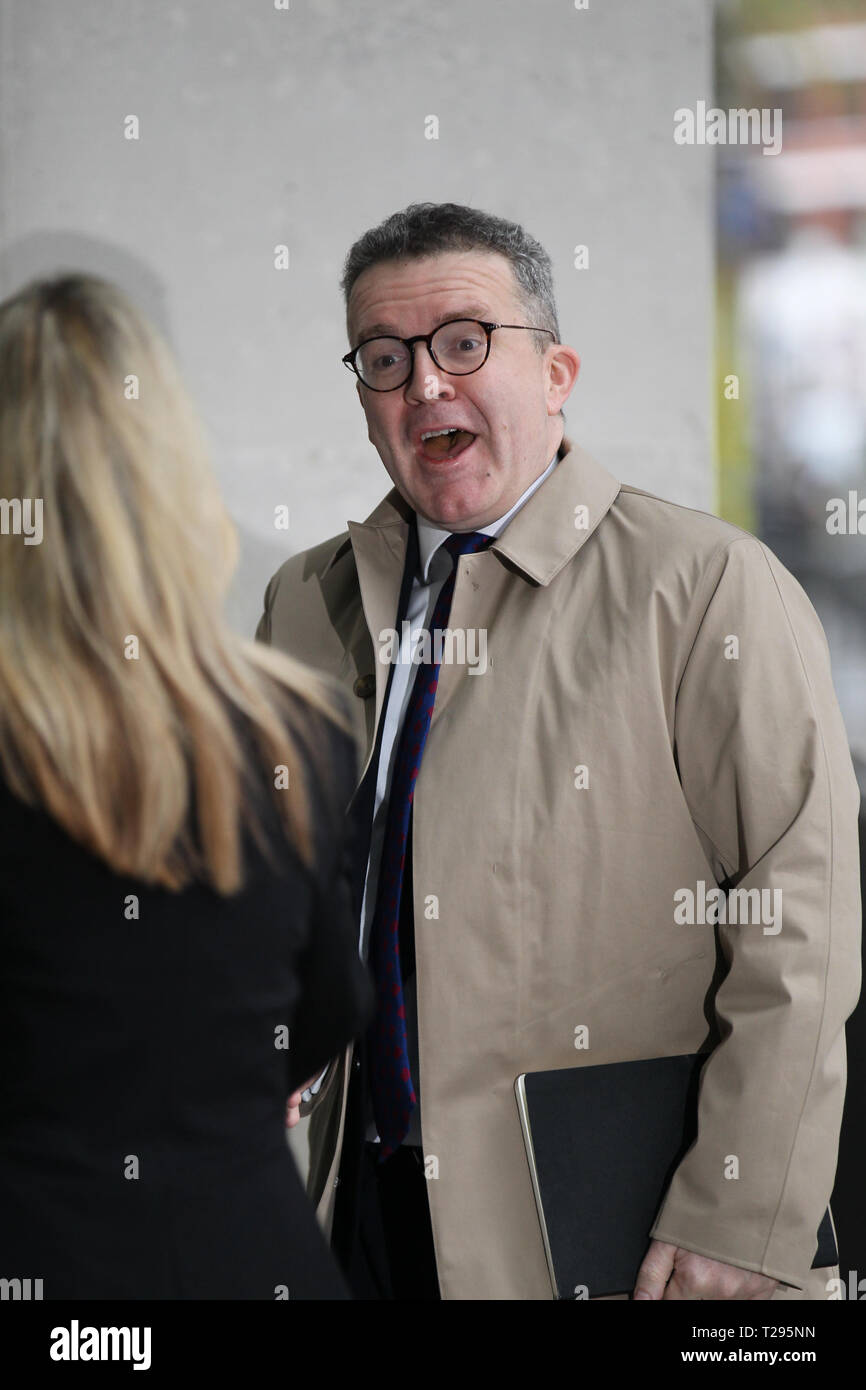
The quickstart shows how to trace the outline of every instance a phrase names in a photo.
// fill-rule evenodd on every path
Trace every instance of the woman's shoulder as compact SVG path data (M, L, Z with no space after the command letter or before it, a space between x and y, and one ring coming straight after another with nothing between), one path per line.
M327 843L331 841L337 828L341 825L357 785L360 751L357 738L352 729L352 715L348 702L350 697L341 689L334 693L334 704L349 726L347 731L322 711L314 710L310 716L309 735L301 750L304 757L309 804L317 825Z
M349 694L342 689L328 686L328 694L334 707L347 726L343 727L304 696L287 688L281 692L280 706L283 722L292 739L292 746L298 760L310 833L315 848L315 859L319 872L328 865L350 802L356 789L359 770L360 750ZM254 730L248 718L235 711L234 719L245 758L254 764L262 787L270 785L270 801L273 794L273 769L264 765L263 754L257 744Z

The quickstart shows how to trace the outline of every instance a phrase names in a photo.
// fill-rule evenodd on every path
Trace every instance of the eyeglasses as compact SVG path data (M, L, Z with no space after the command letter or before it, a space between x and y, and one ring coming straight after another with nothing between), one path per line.
M414 345L419 342L424 342L432 360L445 374L462 376L474 373L483 366L489 356L492 331L497 329L510 328L549 334L556 342L556 335L550 330L530 326L457 319L439 325L432 333L404 339L390 336L378 336L363 341L340 360L370 389L382 392L398 389L410 379L414 368Z

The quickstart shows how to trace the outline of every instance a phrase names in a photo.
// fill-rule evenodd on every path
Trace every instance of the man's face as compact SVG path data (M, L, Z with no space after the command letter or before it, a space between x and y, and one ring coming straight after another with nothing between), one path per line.
M493 331L488 359L478 371L467 375L449 375L436 366L423 343L415 344L413 374L403 388L378 393L359 383L358 390L367 421L369 435L398 491L417 512L448 531L472 531L506 513L550 461L561 442L563 425L559 412L580 370L575 350L552 342L542 357L531 333L504 328ZM379 334L407 338L431 331L448 319L467 318L517 325L531 323L519 301L510 264L499 252L448 252L419 260L380 263L363 272L353 286L347 311L351 346ZM446 457L420 438L424 433L454 426L468 433Z

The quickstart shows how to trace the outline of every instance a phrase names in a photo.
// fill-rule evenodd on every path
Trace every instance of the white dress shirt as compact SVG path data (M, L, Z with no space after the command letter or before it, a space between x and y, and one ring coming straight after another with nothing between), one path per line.
M414 576L405 619L410 626L401 630L399 651L384 712L370 844L361 911L359 950L362 958L367 959L370 933L375 907L376 892L384 845L385 826L396 751L417 667L412 658L422 634L427 628L442 586L455 563L441 547L452 533L438 527L416 512L420 573ZM417 1014L414 976L404 986L409 1064L418 1103L414 1107L405 1143L421 1146ZM496 537L553 470L558 460L555 454L550 463L503 516L478 528L481 534ZM378 1140L372 1109L371 1097L367 1096L367 1140ZM323 1077L319 1077L304 1097L319 1089ZM412 884L405 884L404 891L412 891Z

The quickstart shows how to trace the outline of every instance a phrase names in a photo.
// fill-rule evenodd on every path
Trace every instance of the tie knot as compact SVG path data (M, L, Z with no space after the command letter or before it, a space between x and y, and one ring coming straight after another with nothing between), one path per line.
M443 543L443 548L447 550L451 557L456 560L460 555L478 552L488 547L492 542L494 537L477 532L469 533L452 533Z

